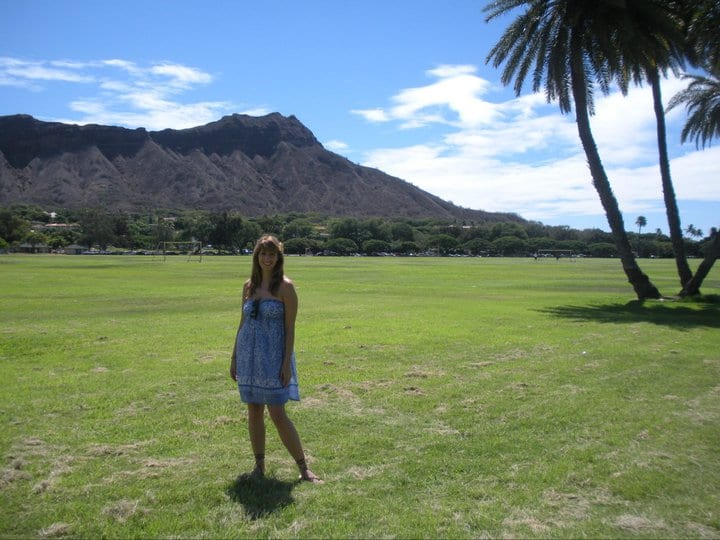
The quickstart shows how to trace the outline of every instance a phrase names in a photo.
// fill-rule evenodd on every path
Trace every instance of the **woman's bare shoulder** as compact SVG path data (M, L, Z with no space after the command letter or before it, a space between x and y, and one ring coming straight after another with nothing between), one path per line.
M289 277L285 276L284 276L282 282L281 280L280 289L294 289L295 287L294 283Z
M281 296L292 295L296 294L294 282L286 276L284 276L282 281L280 284L278 291L278 295Z

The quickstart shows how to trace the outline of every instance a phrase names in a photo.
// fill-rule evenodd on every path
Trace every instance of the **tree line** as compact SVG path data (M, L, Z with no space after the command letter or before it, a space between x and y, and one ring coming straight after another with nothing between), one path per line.
M250 249L261 233L275 234L283 240L288 254L373 255L420 255L523 256L568 254L597 257L614 257L618 255L612 234L598 229L577 230L566 226L553 226L531 221L517 222L477 222L435 219L330 217L312 213L294 213L249 217L236 213L199 211L130 213L88 209L48 212L37 206L17 205L0 209L0 249L35 251L40 245L59 252L71 245L111 252L134 251L153 251L166 242L198 242L210 253L237 254ZM627 232L638 257L673 257L673 243L660 229L642 235L640 226L638 233ZM697 237L698 230L693 228L684 239L686 252L691 256L703 256L711 239ZM647 221L641 215L637 220L647 226Z

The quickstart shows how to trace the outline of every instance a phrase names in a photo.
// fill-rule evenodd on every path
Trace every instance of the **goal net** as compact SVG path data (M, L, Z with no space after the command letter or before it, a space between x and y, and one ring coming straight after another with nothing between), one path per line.
M561 258L570 258L574 260L575 256L574 250L570 249L541 249L537 251L536 258L547 258L551 257L558 260Z
M202 241L191 240L193 241L164 241L159 243L155 249L154 256L162 256L164 262L168 256L179 255L188 256L187 260L190 261L196 258L198 262L202 262Z

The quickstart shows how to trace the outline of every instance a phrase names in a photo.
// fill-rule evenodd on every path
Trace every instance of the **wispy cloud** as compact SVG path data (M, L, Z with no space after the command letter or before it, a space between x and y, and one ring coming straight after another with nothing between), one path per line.
M377 148L366 152L363 163L407 180L432 193L467 206L492 211L512 211L530 219L546 220L558 216L603 214L580 144L573 115L561 115L556 105L548 105L541 94L528 95L504 101L490 101L491 83L480 77L475 66L446 64L426 73L434 80L425 86L398 90L387 106L351 111L372 123L395 123L399 130L424 129L428 136L424 143L390 148ZM655 121L649 88L638 88L625 97L618 93L596 98L596 114L592 119L592 129L623 211L661 211L663 207L657 164ZM678 197L694 200L720 201L720 184L709 179L720 177L720 148L701 152L688 151L672 161L673 176ZM665 96L671 96L685 84L676 79L664 82ZM682 118L669 116L667 120L680 122Z
M349 149L349 145L343 141L335 140L330 140L323 143L324 147L334 152L341 152L345 151Z
M199 125L215 120L220 116L234 111L234 105L226 101L213 101L191 102L183 99L183 94L213 82L214 78L211 74L194 67L168 62L140 65L134 62L117 58L84 62L69 60L30 61L3 56L0 60L0 85L20 87L35 91L52 90L52 85L60 82L80 85L76 93L84 96L68 102L69 110L80 115L76 117L56 118L52 120L84 124L92 123L142 127L150 129L185 128Z

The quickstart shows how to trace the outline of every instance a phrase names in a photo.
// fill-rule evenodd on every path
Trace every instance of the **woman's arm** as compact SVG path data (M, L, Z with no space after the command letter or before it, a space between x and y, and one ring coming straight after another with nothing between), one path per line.
M295 325L298 308L298 300L294 285L291 280L285 278L280 288L279 295L284 305L284 334L285 338L284 349L284 357L280 375L282 386L288 386L292 376L291 366L292 354L294 349L295 331Z

